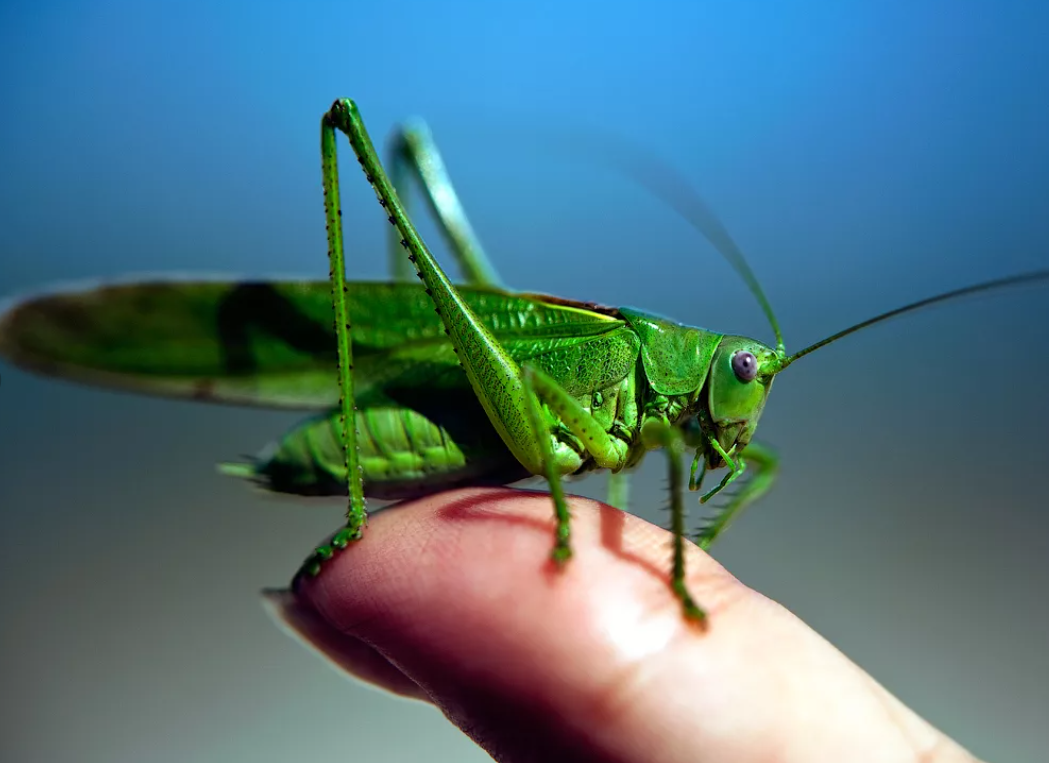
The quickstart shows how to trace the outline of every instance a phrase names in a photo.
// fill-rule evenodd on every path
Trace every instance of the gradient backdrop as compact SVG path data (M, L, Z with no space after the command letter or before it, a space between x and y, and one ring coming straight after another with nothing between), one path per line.
M522 289L657 310L685 323L771 338L758 308L732 272L687 225L636 185L581 160L555 167L549 139L597 127L649 147L681 170L702 192L752 259L794 349L871 314L941 290L1049 264L1049 10L1024 0L856 2L461 2L251 3L6 1L0 16L0 294L20 293L54 281L161 271L327 275L318 152L319 117L337 95L356 98L377 140L413 113L429 119L474 222L508 283ZM123 396L29 376L4 365L0 390L0 572L4 593L0 632L0 759L21 763L296 761L341 744L346 761L482 761L486 757L430 707L392 698L346 680L270 624L256 593L286 582L312 544L339 525L341 502L267 498L215 473L213 463L256 451L296 419L290 415ZM715 553L738 576L799 614L911 706L982 757L1018 763L1044 761L1049 711L1049 515L1047 511L1049 288L971 300L882 326L804 360L779 379L760 431L783 455L783 477L773 493L732 529ZM358 277L383 278L385 224L363 179L344 176L344 213ZM663 460L651 458L635 485L638 512L661 522ZM574 485L576 492L603 496L604 478Z

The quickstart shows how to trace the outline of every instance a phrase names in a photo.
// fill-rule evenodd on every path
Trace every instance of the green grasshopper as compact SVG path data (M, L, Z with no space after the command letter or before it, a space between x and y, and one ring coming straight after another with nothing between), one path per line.
M552 558L560 565L571 556L570 518L561 479L600 469L610 470L609 503L626 509L627 473L651 449L668 452L673 543L671 585L686 618L703 624L706 615L685 586L685 521L683 455L693 451L688 490L699 491L708 470L725 468L723 479L698 499L704 504L750 471L751 477L692 537L706 550L742 511L770 489L779 461L772 450L752 439L776 375L803 356L854 332L895 316L962 296L1049 278L1045 269L955 290L879 314L788 356L774 312L742 255L724 232L696 224L747 283L773 329L777 345L683 325L637 310L504 290L466 218L427 128L421 122L395 133L387 175L353 101L341 99L321 119L321 154L331 274L329 282L142 281L61 292L19 302L0 318L0 354L32 370L107 386L209 401L321 410L320 414L298 425L251 463L222 465L222 470L280 492L317 495L349 494L346 525L304 563L300 574L315 575L327 559L362 536L367 517L365 496L393 500L469 484L508 484L533 475L548 479L556 522ZM335 134L344 132L391 225L392 283L346 282ZM454 286L418 234L399 195L412 177L421 184L467 283ZM423 284L409 281L413 269Z

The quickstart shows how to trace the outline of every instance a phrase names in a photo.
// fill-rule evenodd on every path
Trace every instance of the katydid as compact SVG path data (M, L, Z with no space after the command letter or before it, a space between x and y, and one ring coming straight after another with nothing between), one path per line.
M700 490L707 470L726 468L723 478L698 499L704 504L748 472L750 479L693 537L707 549L743 509L769 490L779 462L771 450L752 439L775 376L796 360L842 337L891 317L961 296L1017 284L1049 280L1047 269L952 291L878 315L788 356L773 310L741 253L723 230L692 219L743 278L768 318L777 341L773 347L752 339L685 326L642 311L504 290L462 209L427 130L420 122L395 135L387 176L352 100L338 100L321 120L322 167L331 270L330 282L137 282L55 294L21 302L0 319L0 353L31 369L89 382L197 399L324 411L297 426L254 463L225 465L224 472L252 479L280 492L349 495L346 525L308 559L301 572L314 575L335 552L362 536L366 520L365 497L400 498L467 484L508 484L534 474L549 481L556 520L553 559L563 564L571 555L570 519L561 486L563 477L608 468L612 504L626 509L626 474L650 449L663 448L668 453L674 545L671 584L687 618L702 623L706 615L686 589L683 454L692 451L689 490ZM347 137L391 224L392 283L346 283L335 142L339 130ZM401 199L410 173L421 183L467 282L454 286L421 240ZM403 281L415 271L423 284Z

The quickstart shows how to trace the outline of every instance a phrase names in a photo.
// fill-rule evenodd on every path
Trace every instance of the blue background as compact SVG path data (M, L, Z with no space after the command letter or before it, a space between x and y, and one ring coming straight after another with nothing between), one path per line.
M550 143L597 129L644 146L672 164L700 190L750 256L794 350L868 315L951 287L1049 265L1049 9L1019 0L868 2L570 2L142 3L4 2L0 15L0 296L53 282L144 272L327 275L318 150L319 117L338 95L356 99L376 140L410 114L428 118L475 225L506 282L516 288L659 311L684 323L771 339L759 310L733 273L695 232L649 194L594 162L550 150ZM3 583L0 758L13 761L288 761L342 744L341 758L373 761L486 759L435 711L350 684L272 627L255 596L259 588L285 583L310 545L337 526L342 504L262 497L213 472L213 463L255 451L295 419L283 414L121 396L32 377L4 365L0 402L0 573ZM778 381L759 433L783 454L783 477L771 495L733 527L715 553L737 576L795 611L925 717L982 757L1028 763L1044 759L1049 701L1049 615L1043 601L1049 565L1046 465L1049 290L1035 288L964 302L884 325L801 361ZM384 277L384 221L365 182L347 172L342 191L354 275ZM638 512L661 523L663 461L649 458L634 489ZM594 477L572 489L600 497L605 480Z

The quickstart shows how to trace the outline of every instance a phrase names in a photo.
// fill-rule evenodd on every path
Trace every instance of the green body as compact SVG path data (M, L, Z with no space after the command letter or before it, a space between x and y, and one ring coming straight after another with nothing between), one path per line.
M366 522L365 497L402 498L469 484L507 484L535 474L548 478L557 523L553 557L561 563L570 556L570 520L560 480L597 469L611 470L610 502L626 508L625 473L655 447L667 451L674 550L671 583L686 616L701 622L705 616L685 587L682 456L693 450L688 489L698 490L708 469L728 468L722 480L699 500L705 503L750 469L750 479L697 531L696 542L707 548L742 510L769 489L778 463L771 451L752 440L775 376L799 358L848 334L893 316L962 295L1020 283L1049 280L1046 270L958 290L875 316L788 357L771 308L738 248L697 200L671 200L711 241L747 282L776 332L775 349L753 339L688 327L643 312L503 290L454 193L425 125L415 124L394 134L387 177L352 101L339 100L321 121L321 144L331 282L195 282L170 280L94 286L23 300L0 317L0 354L29 369L95 384L199 400L316 411L251 463L227 465L222 470L284 493L349 495L346 526L308 559L301 572L314 575L337 550L360 538ZM336 131L345 132L392 228L389 256L396 283L346 283L335 144ZM466 285L453 285L417 233L399 191L418 180L465 277Z
M27 301L5 315L0 334L0 350L24 367L94 383L199 400L325 411L293 428L255 463L227 471L254 478L275 491L315 495L346 494L346 479L336 381L330 370L336 364L329 283L325 282L225 282L159 281L98 286ZM457 361L453 347L421 284L360 282L346 284L355 357L356 417L366 496L400 498L465 484L505 484L529 476L489 423ZM605 429L621 438L628 466L641 458L640 411L660 410L676 421L701 391L722 335L678 325L631 309L611 310L530 295L514 295L486 287L460 287L459 294L518 364L528 362L558 381ZM563 438L577 455L571 473L580 473L596 467L567 432Z

